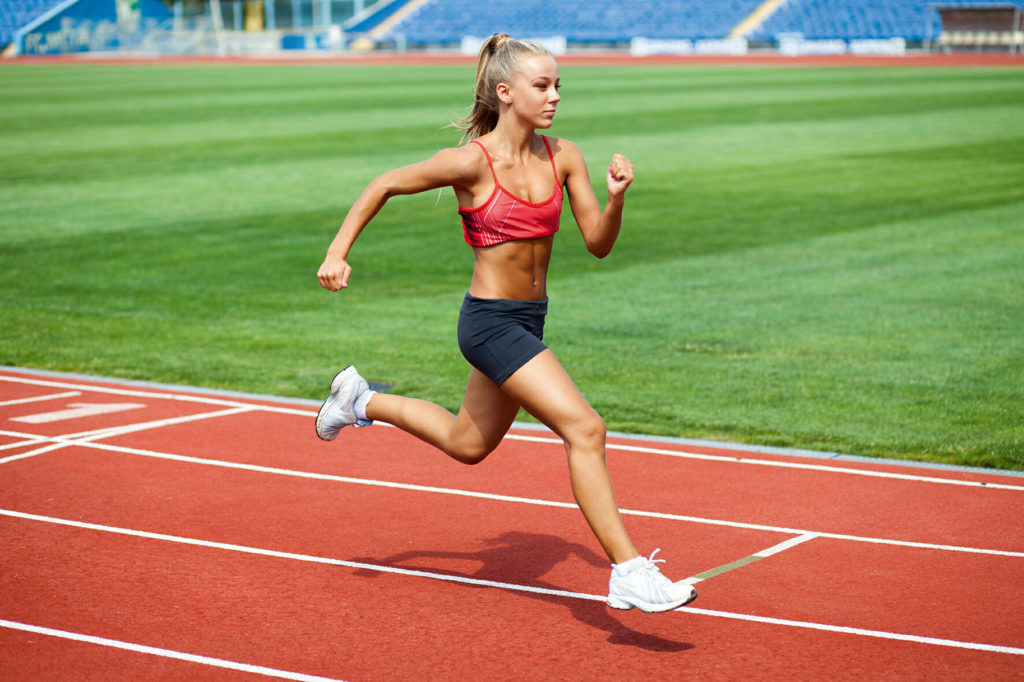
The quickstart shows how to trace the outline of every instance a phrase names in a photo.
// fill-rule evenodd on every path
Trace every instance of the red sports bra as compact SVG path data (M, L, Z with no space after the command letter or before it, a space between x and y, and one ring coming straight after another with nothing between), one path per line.
M541 203L533 203L520 199L501 186L496 176L491 158L484 145L477 140L473 140L484 152L494 180L495 187L490 197L482 206L475 208L460 207L458 211L462 218L466 243L476 247L489 246L512 240L531 239L549 236L558 231L563 195L550 145L546 137L542 135L551 163L554 174L554 187L551 197Z

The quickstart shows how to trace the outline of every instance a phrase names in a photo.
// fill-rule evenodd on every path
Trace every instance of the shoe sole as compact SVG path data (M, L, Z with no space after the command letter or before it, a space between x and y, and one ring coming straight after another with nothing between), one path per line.
M691 586L691 594L687 599L677 602L671 602L667 604L652 604L645 602L632 602L622 599L610 596L606 602L609 607L621 610L629 610L633 608L637 608L646 613L658 613L677 609L690 603L698 597L696 589Z
M328 410L333 398L341 386L341 378L350 370L354 370L354 365L349 365L338 372L332 380L330 388L330 393L328 397L324 402L318 412L315 425L318 438L325 441L332 441L337 435L326 439L321 433L321 426L323 418Z

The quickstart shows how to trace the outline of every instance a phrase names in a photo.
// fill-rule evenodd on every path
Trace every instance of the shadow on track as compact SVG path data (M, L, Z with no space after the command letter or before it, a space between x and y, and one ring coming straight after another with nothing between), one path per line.
M480 580L519 584L545 589L569 591L567 587L548 584L542 578L556 566L574 555L591 565L606 571L611 570L608 561L583 545L572 543L553 535L511 531L486 541L487 548L472 552L432 551L413 551L396 554L382 559L376 558L352 559L364 563L374 563L404 569L440 573ZM693 645L639 632L629 627L612 617L609 606L596 601L514 590L514 594L562 606L568 607L574 618L585 625L608 632L608 643L659 652L676 652L690 649ZM439 571L436 565L425 567L415 566L416 560L443 559L479 562L480 568L472 574L456 571ZM359 569L356 575L374 578L381 573L367 569Z

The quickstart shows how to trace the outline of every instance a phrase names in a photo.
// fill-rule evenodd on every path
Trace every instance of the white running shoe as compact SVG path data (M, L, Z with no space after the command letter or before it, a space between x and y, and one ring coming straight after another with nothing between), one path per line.
M359 375L354 367L350 365L339 372L332 381L329 396L319 410L316 421L316 431L319 438L326 441L334 440L342 428L351 425L358 427L371 425L373 421L357 418L354 412L354 405L358 397L369 389L368 383Z
M609 584L608 607L626 610L636 607L645 612L653 613L666 611L678 608L694 600L697 596L696 588L684 581L674 583L662 574L656 564L664 561L653 559L660 549L655 549L649 557L640 557L641 565L627 575L621 576L613 569Z

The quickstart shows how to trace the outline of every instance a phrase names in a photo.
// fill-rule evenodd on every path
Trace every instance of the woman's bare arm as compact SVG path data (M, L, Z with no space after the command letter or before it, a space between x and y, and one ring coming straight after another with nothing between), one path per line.
M575 144L561 139L560 143L564 149L558 161L567 172L566 185L573 214L581 231L588 251L599 258L603 258L610 253L618 237L621 226L625 192L633 179L633 165L624 157L616 152L607 171L608 202L602 211L593 189L582 154Z
M479 176L479 160L477 155L464 147L441 150L428 160L386 172L370 182L349 210L328 250L317 276L322 287L334 291L347 287L351 269L347 261L350 250L360 233L392 196L412 194L448 186L462 188L471 187Z

